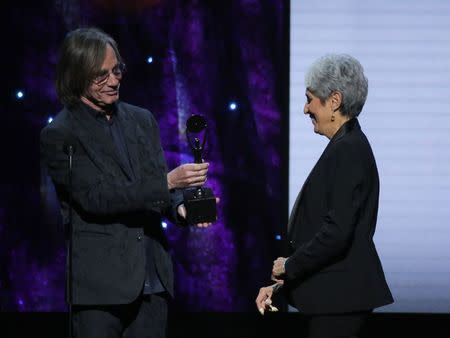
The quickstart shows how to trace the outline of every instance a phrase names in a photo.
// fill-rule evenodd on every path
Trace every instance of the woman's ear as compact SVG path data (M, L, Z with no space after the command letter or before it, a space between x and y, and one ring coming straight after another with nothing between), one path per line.
M342 95L340 92L336 91L332 93L330 97L331 99L331 107L333 111L334 112L338 111L340 108L342 104Z

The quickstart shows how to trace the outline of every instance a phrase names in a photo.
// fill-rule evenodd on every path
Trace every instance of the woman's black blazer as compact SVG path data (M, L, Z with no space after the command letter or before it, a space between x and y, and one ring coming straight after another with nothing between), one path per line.
M288 225L288 236L290 255L286 263L285 288L290 303L302 312L314 314L329 313L341 313L373 309L393 302L392 296L386 281L382 266L373 241L377 220L379 197L379 179L377 167L371 147L356 118L344 124L331 140L305 182L293 208Z

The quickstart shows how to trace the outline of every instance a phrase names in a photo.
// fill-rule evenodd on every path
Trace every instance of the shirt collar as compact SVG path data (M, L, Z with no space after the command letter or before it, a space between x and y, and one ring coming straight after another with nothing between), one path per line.
M94 109L83 102L80 102L80 106L82 109L84 111L96 119L106 119L106 113L103 111L99 111L95 109ZM117 107L115 103L111 106L111 108L109 112L108 112L111 117L110 121L114 119L117 113Z

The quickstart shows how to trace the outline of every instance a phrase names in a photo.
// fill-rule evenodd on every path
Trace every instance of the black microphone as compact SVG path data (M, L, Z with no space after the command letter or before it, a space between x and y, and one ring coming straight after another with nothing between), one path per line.
M72 136L70 136L66 138L64 142L63 149L64 153L69 156L73 156L76 150L76 146L77 142L75 138Z
M69 183L68 190L69 217L69 221L67 225L66 231L67 245L67 254L68 256L66 262L67 262L66 281L66 290L67 294L69 315L68 322L69 320L68 326L69 330L68 334L69 338L73 338L72 313L72 255L73 211L73 195L72 179L73 173L72 174L73 166L73 156L76 150L77 141L73 135L68 135L64 142L63 147L63 151L68 157L68 179Z

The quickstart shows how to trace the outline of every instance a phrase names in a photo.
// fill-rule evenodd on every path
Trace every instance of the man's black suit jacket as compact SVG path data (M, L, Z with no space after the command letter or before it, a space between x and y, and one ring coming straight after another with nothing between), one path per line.
M301 311L310 314L340 313L372 309L393 302L373 240L376 225L379 199L379 178L376 163L369 143L355 118L345 123L331 140L305 182L293 208L288 225L288 237L291 255L285 265L286 273L286 290L290 303Z
M73 200L72 271L72 304L80 305L107 304L124 304L134 301L142 290L145 277L145 260L144 233L151 238L149 245L153 254L157 272L163 285L173 295L173 270L165 236L161 227L161 214L171 209L172 217L176 217L170 206L176 204L168 191L166 164L160 142L159 129L156 121L150 111L118 101L115 118L120 120L135 179L134 180L119 159L112 138L108 136L82 104L72 109L64 109L40 133L41 158L54 184L60 203L64 222L68 223L69 211L69 189L68 158L64 148L70 143L75 145L72 176Z

